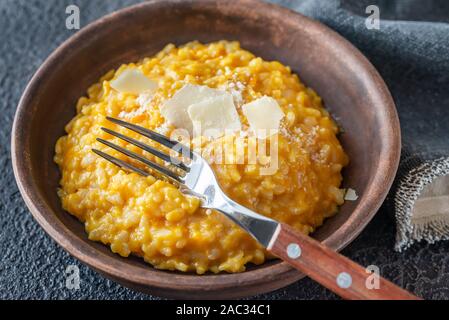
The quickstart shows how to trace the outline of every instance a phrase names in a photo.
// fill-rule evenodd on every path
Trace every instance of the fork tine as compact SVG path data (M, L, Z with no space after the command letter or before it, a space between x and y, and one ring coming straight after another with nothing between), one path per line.
M178 183L182 183L182 182L181 178L172 171L137 154L133 152L123 148L110 142L100 138L95 139L103 144L120 152L145 164L155 170L159 173L173 181Z
M174 160L173 158L168 155L150 146L140 142L134 139L114 131L107 128L102 127L101 129L109 134L119 138L138 147L171 164L185 171L189 171L189 168L183 163L179 160L178 159Z
M122 168L128 169L129 171L133 171L141 175L146 177L149 176L149 173L123 161L109 155L101 151L96 149L92 149L93 152L119 167Z
M143 135L148 138L153 140L173 150L175 146L181 146L182 148L177 152L181 153L183 149L184 150L188 151L188 157L192 160L194 159L194 155L188 146L183 145L176 141L171 140L166 137L165 136L150 130L124 121L107 116L106 119L116 124L126 128Z

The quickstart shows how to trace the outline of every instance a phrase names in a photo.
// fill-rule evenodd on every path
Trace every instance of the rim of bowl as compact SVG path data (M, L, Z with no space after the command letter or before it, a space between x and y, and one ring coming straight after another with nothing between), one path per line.
M187 292L199 291L208 292L235 288L237 281L239 286L252 288L253 294L265 292L256 289L258 285L271 283L278 281L283 283L272 286L273 290L289 284L305 276L283 262L278 262L266 267L259 267L242 273L201 276L194 274L184 274L177 276L175 282L172 271L162 272L150 266L145 270L98 251L80 239L57 218L37 190L27 161L28 157L23 155L24 141L20 138L23 134L21 129L26 119L27 109L42 80L52 72L52 68L70 47L98 29L143 8L156 8L160 6L178 4L182 2L178 0L155 0L129 6L104 16L86 26L70 37L54 50L39 68L28 84L18 104L12 129L11 144L12 165L16 181L24 201L34 217L44 230L63 248L82 262L112 278L136 285L171 291L187 290ZM321 37L338 45L379 90L370 93L377 95L377 99L384 105L382 117L387 123L385 127L387 139L379 157L385 170L377 171L364 193L371 196L365 201L360 201L349 218L342 226L322 242L338 252L356 238L376 213L386 196L393 182L399 162L401 146L401 137L399 121L394 102L386 85L377 71L364 55L348 41L331 29L316 21L290 9L256 0L239 0L240 8L247 7L254 8L256 3L261 12L265 10L274 11L283 16L293 17L319 32ZM196 0L196 2L213 4L217 1L203 0ZM240 297L237 291L229 297ZM225 7L229 4L221 2L220 7Z

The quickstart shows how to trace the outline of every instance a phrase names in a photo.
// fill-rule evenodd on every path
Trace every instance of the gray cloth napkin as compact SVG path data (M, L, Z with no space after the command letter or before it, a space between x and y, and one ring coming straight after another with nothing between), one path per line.
M430 157L424 154L422 155L415 155L404 158L401 164L400 173L403 173L397 184L397 188L394 197L394 205L397 224L397 229L395 249L398 251L402 251L408 248L414 243L423 240L432 243L437 241L449 239L449 157L443 157L435 159L431 155L432 160L425 160Z
M397 232L395 249L401 251L411 246L414 242L423 240L433 242L449 238L449 159L449 24L441 22L449 22L449 2L438 0L369 0L365 1L357 0L287 0L279 2L322 22L338 32L360 49L378 69L389 87L396 103L401 123L403 143L402 161L388 205L393 209L396 218ZM381 20L379 30L367 28L365 22L370 13L366 13L366 8L370 5L378 6Z

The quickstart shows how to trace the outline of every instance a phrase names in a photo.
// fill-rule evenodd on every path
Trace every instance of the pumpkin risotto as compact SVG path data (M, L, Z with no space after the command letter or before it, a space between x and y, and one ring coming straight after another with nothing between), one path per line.
M145 177L124 171L94 154L90 149L95 148L140 167L138 163L96 141L98 136L142 155L144 151L102 131L101 127L109 128L155 147L162 148L142 136L107 121L106 116L119 118L169 136L177 126L166 118L161 107L174 105L165 103L187 85L207 87L230 93L241 124L240 143L249 144L255 139L249 129L251 124L242 107L263 97L270 97L280 108L281 119L276 137L278 142L278 164L274 174L264 175L260 173L263 163L212 163L216 176L225 193L241 204L259 213L290 225L300 232L309 233L322 224L324 219L335 214L344 200L344 190L340 189L342 168L348 163L348 159L337 138L338 128L322 104L321 98L311 89L304 86L296 75L289 68L276 61L268 62L240 48L239 42L220 41L208 44L192 42L180 47L169 45L156 55L111 71L88 89L87 96L80 98L76 106L77 114L66 126L67 135L60 138L56 145L55 162L59 165L62 175L59 193L64 209L84 222L89 239L110 245L112 251L126 257L132 254L143 257L145 261L160 269L191 271L201 274L208 272L242 272L247 263L261 264L268 257L263 248L244 231L221 214L200 208L200 201L179 191L174 185L151 176ZM116 89L127 85L123 76L129 70L133 70L155 85L150 92L138 92ZM229 134L213 139L199 137L199 144L206 149L219 141L233 141ZM161 164L160 160L145 152L146 157ZM252 103L253 110L259 105Z

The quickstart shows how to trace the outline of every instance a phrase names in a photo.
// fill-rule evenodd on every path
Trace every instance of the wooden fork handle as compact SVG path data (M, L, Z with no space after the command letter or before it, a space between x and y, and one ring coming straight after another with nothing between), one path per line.
M284 224L280 224L275 236L268 247L268 251L285 261L314 280L345 299L404 300L421 300L419 298L377 275L366 270L366 269L315 240L310 237L295 231L289 226Z

